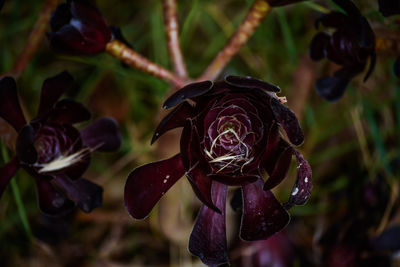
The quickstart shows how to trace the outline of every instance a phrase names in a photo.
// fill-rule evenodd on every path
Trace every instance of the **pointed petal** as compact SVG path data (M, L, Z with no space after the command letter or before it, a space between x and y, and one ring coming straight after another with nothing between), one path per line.
M213 86L213 82L209 81L204 81L200 82L192 83L188 85L187 85L175 93L171 96L164 102L163 107L165 109L171 108L171 107L175 106L183 101L188 98L192 98L200 96L210 91Z
M186 102L184 102L177 107L173 110L166 116L165 116L157 127L151 141L151 145L152 144L162 135L166 132L173 129L184 126L187 119L192 117L193 116L193 107L189 104Z
M40 101L38 112L38 116L42 115L46 112L50 110L64 92L72 86L74 81L72 76L66 71L64 71L59 74L53 77L46 79L43 84L41 92Z
M14 79L10 77L5 77L0 80L0 116L16 129L17 133L26 123L18 98L16 84Z
M277 86L255 78L248 76L236 76L230 75L225 78L226 82L231 85L243 88L255 89L259 89L272 92L280 92L280 88Z
M249 174L249 175L236 176L219 174L212 174L208 176L213 180L217 181L226 185L233 186L242 186L251 183L255 182L259 177L258 175L253 175Z
M275 167L267 180L264 185L264 190L269 190L281 183L288 173L291 161L293 152L293 148L289 147L282 152L277 161L275 164Z
M345 26L349 19L347 15L340 12L331 12L327 14L324 14L318 18L315 22L315 28L316 26L317 30L320 23L324 26L327 27L337 28L341 28Z
M72 201L63 196L60 192L57 191L49 181L40 178L36 178L36 184L38 200L39 207L41 211L47 215L52 216L61 216L71 212L75 205Z
M243 211L241 229L240 235L243 240L250 241L266 239L275 233L283 229L288 223L291 217L274 196L271 191L266 191L262 190L263 184L262 178L256 182L242 187L243 193Z
M108 117L104 117L97 120L91 124L87 126L80 131L82 140L84 145L92 148L98 151L115 151L120 147L121 143L121 136L118 124L113 118Z
M185 170L184 170L180 154L177 154L171 158L141 166L132 171L129 175L125 186L124 197L124 203L126 208L133 218L142 219L147 216L158 201L170 187L174 185L176 181L184 175Z
M294 149L294 153L296 157L297 163L297 170L298 168L297 178L296 182L292 190L291 195L287 204L288 208L294 205L302 205L306 203L310 196L312 188L312 172L311 168L309 164L300 152Z
M213 200L222 212L222 214L217 213L203 204L202 208L201 208L195 223L195 225L191 234L189 244L189 251L200 258L202 262L209 266L217 266L222 264L229 263L227 252L226 230L225 221L225 210L226 202L227 186L217 182L213 182L212 190Z
M32 164L36 162L38 157L37 152L34 146L34 145L35 132L33 128L30 124L26 124L21 130L17 138L16 149L16 153L20 161L21 161L28 164Z
M55 176L54 179L56 184L62 188L67 194L69 199L73 200L80 208L83 211L87 213L91 212L94 209L102 205L103 188L100 186L91 182L87 179L81 178L77 180L71 180L66 176Z
M304 136L300 126L299 122L296 117L296 116L289 108L282 104L275 98L271 98L271 108L274 115L276 119L283 127L288 136L291 143L298 146L298 145L302 144L304 140Z
M0 199L5 189L9 183L11 179L15 174L19 168L19 162L17 158L15 157L7 163L0 168Z
M54 121L60 123L73 124L89 120L91 116L90 112L85 108L82 104L70 99L62 99L56 103L54 108L49 115L49 121Z

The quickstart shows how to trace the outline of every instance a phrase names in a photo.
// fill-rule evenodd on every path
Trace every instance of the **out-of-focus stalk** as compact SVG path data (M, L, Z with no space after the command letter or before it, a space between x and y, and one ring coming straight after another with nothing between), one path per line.
M240 49L249 39L252 35L256 29L267 15L271 9L271 7L266 0L255 0L248 13L244 20L231 38L226 46L219 53L202 75L198 80L215 80L233 57Z
M177 0L163 0L164 19L164 23L166 28L166 32L168 44L169 53L173 64L174 72L180 77L186 79L187 77L187 72L186 68L182 54L179 42L179 26L177 14Z
M117 40L113 40L106 45L106 51L113 56L117 58L126 64L133 68L135 68L147 73L164 80L168 82L174 86L179 88L184 86L186 83L185 81L166 69L149 60L132 49L123 43Z
M12 67L9 73L17 77L21 75L27 66L38 49L44 37L47 30L49 24L49 20L52 12L56 7L59 1L60 0L46 0L41 11L37 20L27 40L24 48Z

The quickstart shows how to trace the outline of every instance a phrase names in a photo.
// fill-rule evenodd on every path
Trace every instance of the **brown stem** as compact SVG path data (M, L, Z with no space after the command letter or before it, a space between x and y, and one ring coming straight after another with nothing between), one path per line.
M166 34L167 36L169 53L172 61L175 73L180 77L186 79L187 77L187 72L185 64L183 58L179 42L179 27L177 15L177 0L163 0L164 18L164 23L166 27Z
M146 58L130 48L123 43L117 40L113 40L106 45L106 51L113 56L119 59L126 64L132 67L140 70L150 74L154 76L164 80L179 88L184 86L186 83L186 81L176 76L171 72L164 68L152 62Z
M38 49L44 37L49 24L49 20L52 12L56 7L58 3L58 0L46 0L37 20L29 36L24 48L11 69L10 73L16 77L22 74L25 69Z
M241 24L235 33L231 38L226 46L219 53L213 61L208 67L199 79L200 80L213 80L218 77L221 72L233 57L248 40L251 37L255 30L261 23L271 9L270 5L264 0L255 0L243 22Z

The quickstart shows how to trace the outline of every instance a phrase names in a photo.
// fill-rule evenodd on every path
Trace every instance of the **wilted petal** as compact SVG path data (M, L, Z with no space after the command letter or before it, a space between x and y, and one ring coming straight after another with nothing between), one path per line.
M41 92L40 101L38 112L38 116L42 115L46 112L50 110L64 92L72 86L74 81L72 76L66 71L64 71L59 74L53 77L46 79L43 83Z
M108 117L104 117L97 120L80 131L83 144L84 145L94 149L97 151L112 151L116 150L120 147L121 143L121 136L119 128L117 122L112 118Z
M124 196L124 200L125 206L133 218L142 219L146 217L157 202L171 186L175 184L176 181L184 175L185 171L182 162L180 154L177 154L171 158L141 166L137 168L129 174L125 187Z
M42 212L48 215L55 216L59 216L64 215L71 211L75 206L73 202L65 197L54 188L52 184L48 181L40 178L36 178L36 184L38 200L39 207Z
M243 193L243 211L241 229L240 237L244 240L251 241L265 239L284 228L288 223L291 217L274 196L271 191L263 191L263 182L261 178L258 181L244 186L242 187Z
M87 213L91 212L94 209L102 205L102 200L103 188L98 185L91 182L83 178L76 180L71 180L66 176L55 176L54 179L56 184L62 188L67 194L69 199L73 200L80 208L82 210Z
M11 179L15 174L19 168L19 162L17 158L13 158L13 159L4 165L0 168L0 199L5 189L9 183Z
M236 76L230 75L225 78L226 82L231 85L243 88L254 89L259 89L268 91L273 92L280 92L280 88L277 86L266 82L262 80L258 79L248 76Z
M388 17L388 16L400 14L400 2L396 0L378 0L379 6L379 11L384 15L382 16Z
M315 61L319 61L325 57L325 51L326 47L329 43L330 39L329 35L323 32L322 32L315 35L310 44L309 51L310 58Z
M16 146L16 153L20 161L21 161L28 164L32 164L36 162L38 157L37 152L34 146L35 136L35 131L31 125L27 123L21 130L18 136Z
M216 212L204 205L201 208L195 223L195 225L191 234L189 244L189 251L200 258L202 262L209 266L217 266L223 264L228 263L225 218L225 211L227 186L213 181L212 191L213 201L222 213L220 214Z
M14 79L10 77L5 77L0 80L0 116L16 129L17 133L26 123L18 98L16 84Z
M322 78L317 80L315 87L318 94L319 95L328 101L333 102L337 101L338 100L342 97L349 82L349 80L347 79L339 78L334 76L332 77L328 77Z
M306 203L310 196L312 188L312 171L310 165L300 152L293 148L296 157L297 163L297 170L298 168L297 178L296 182L292 190L290 198L289 197L288 207L295 205L302 205Z
M264 190L269 190L281 183L282 181L286 176L289 170L293 152L293 150L290 146L281 153L278 159L275 164L275 167L267 180L264 185Z
M276 119L283 127L291 143L295 145L299 145L303 143L304 139L304 136L300 126L299 122L296 117L296 116L289 108L282 104L275 98L271 98L271 108L274 115Z
M192 98L200 96L210 91L213 86L213 82L209 81L201 81L203 82L192 83L188 85L187 85L175 93L166 100L163 105L163 108L166 109L170 108L180 103L186 99L188 98Z
M73 124L89 120L91 116L90 112L85 108L82 104L70 99L62 99L56 103L54 108L51 112L49 116L49 121L53 121L55 122L69 124Z
M177 107L173 110L165 117L164 117L160 123L157 127L151 141L151 145L152 144L162 135L166 132L173 129L184 126L187 119L191 118L193 115L193 107L189 104L186 102L184 102Z

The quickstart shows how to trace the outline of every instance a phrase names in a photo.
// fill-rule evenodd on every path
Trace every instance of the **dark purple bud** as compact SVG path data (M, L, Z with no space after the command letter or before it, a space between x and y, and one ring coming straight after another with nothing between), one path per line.
M64 53L82 55L92 55L104 51L106 45L112 38L111 32L97 7L90 1L72 0L64 4L59 5L52 15L50 21L52 32L48 33L48 37L51 45L57 51Z
M0 168L0 199L5 189L9 183L11 179L15 174L19 168L19 161L17 158L13 158L13 159L4 165Z
M218 213L204 205L201 208L195 223L195 225L191 234L189 244L189 251L200 258L205 265L212 266L218 266L222 264L229 263L227 252L227 247L225 223L225 211L227 186L213 181L212 190L213 201L222 213Z

